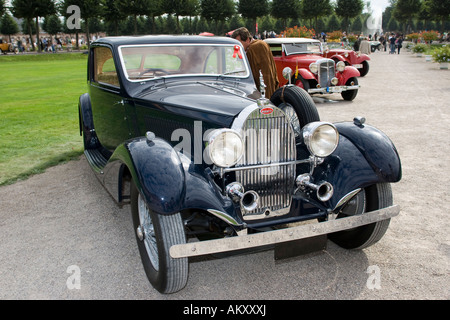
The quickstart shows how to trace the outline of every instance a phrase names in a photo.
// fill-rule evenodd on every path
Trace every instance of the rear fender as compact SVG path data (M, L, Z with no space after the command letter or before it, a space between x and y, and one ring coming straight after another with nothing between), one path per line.
M86 94L81 95L79 99L78 110L79 108L79 124L80 136L84 136L83 140L85 149L97 149L100 145L99 141L95 132L91 103L90 97L88 93L84 93Z
M88 93L84 93L86 94L81 95L79 99L79 105L78 103L79 113L79 121L80 137L82 134L83 130L83 126L88 130L94 129L93 119L92 112L90 97Z
M360 63L361 62L363 61L367 61L371 60L369 56L366 54L361 54L359 58Z

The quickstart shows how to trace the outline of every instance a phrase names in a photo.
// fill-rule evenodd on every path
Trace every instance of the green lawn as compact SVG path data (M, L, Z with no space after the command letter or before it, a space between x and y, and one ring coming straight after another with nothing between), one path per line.
M0 185L11 183L19 179L23 179L30 175L44 171L48 167L78 157L83 151L82 140L79 134L78 115L78 97L86 91L87 55L79 53L53 54L49 53L36 55L16 55L0 56L0 100Z

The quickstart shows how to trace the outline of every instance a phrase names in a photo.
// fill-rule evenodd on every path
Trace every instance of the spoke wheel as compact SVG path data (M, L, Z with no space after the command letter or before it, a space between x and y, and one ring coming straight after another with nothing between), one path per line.
M171 246L178 244L186 244L186 239L183 222L180 213L170 214L159 214L151 210L145 199L137 189L133 182L131 185L131 209L136 237L137 242L143 266L146 274L149 281L155 289L162 293L174 293L184 288L188 279L188 258L171 258L169 251Z

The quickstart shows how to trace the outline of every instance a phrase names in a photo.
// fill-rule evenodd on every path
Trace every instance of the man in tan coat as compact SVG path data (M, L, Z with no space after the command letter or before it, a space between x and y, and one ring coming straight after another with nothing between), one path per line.
M249 31L243 27L235 30L231 37L241 42L243 46L250 64L255 82L258 90L260 90L260 75L259 71L261 70L264 80L266 86L265 91L265 97L269 99L279 86L279 82L277 78L277 72L276 67L270 48L267 43L262 40L254 40Z

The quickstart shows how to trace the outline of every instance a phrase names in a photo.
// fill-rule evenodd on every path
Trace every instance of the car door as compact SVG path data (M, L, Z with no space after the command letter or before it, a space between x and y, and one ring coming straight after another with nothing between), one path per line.
M89 89L95 130L102 146L111 151L124 141L130 138L130 134L124 105L125 103L121 93L121 85L117 71L117 67L114 62L113 55L111 48L107 46L94 46L91 50L91 55L89 63Z

